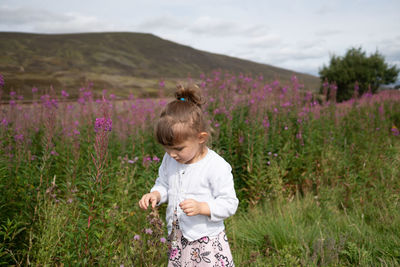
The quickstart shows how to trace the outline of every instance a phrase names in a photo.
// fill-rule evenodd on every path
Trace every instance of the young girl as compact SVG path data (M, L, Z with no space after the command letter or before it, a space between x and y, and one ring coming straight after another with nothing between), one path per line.
M154 207L168 201L166 217L168 231L169 253L169 259L168 266L234 266L233 260L225 232L223 220L234 214L238 205L238 200L235 193L231 166L215 152L206 146L209 133L206 120L201 109L202 99L196 87L185 88L178 86L175 100L169 103L162 112L155 128L157 140L164 147L166 151L159 169L159 175L150 193L144 195L139 202L139 206L145 210L150 206Z

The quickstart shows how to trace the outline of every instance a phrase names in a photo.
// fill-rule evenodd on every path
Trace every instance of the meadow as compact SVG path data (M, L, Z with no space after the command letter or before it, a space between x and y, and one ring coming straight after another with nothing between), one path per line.
M326 95L317 95L305 88L294 75L290 84L282 84L277 80L268 82L261 76L237 75L216 71L207 76L203 75L197 81L207 101L204 110L213 129L209 146L224 157L232 165L236 191L240 202L237 213L225 222L236 266L400 266L400 92L386 90L373 95L369 93L359 96L355 93L353 99L340 103L335 102L335 85L323 84L326 93L330 87L329 102ZM116 96L105 91L99 94L92 83L79 89L77 100L70 101L70 92L53 89L32 88L33 104L25 105L18 101L21 97L15 92L9 93L9 104L0 106L0 265L32 266L166 266L166 229L164 220L165 205L152 212L139 210L137 202L153 186L164 150L154 139L153 124L160 110L169 100L164 98L142 99L132 96L122 101L116 101ZM159 85L159 96L165 96L165 84L161 81Z

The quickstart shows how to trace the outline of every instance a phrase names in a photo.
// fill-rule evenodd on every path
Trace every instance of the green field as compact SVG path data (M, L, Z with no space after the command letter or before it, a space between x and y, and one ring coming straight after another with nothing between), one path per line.
M396 266L400 265L400 94L396 91L382 91L375 95L366 95L343 103L327 102L317 97L294 78L288 86L275 81L269 82L258 77L217 73L199 80L199 85L207 100L205 109L213 130L210 146L232 165L236 191L240 202L237 213L225 221L227 232L236 266ZM67 102L56 90L45 96L36 95L32 105L13 104L0 106L0 265L32 266L166 266L166 245L161 238L167 236L164 222L165 206L160 206L159 215L138 209L138 199L153 186L164 150L155 141L153 134L153 121L166 102L162 99L145 99L135 98L124 101L114 101L107 95L103 100L95 98L91 87L79 91L78 100ZM95 129L95 118L112 119L112 129Z

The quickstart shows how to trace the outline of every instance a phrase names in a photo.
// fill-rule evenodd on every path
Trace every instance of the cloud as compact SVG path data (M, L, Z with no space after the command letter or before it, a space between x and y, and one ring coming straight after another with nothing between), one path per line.
M200 17L188 25L187 30L193 34L203 35L217 37L236 36L240 36L244 38L249 37L259 36L267 33L269 29L267 26L258 24L254 25L247 25L236 21L218 18L204 17Z
M93 31L98 31L113 30L114 28L111 24L107 24L92 16L87 16L76 13L56 13L41 9L26 7L13 8L2 6L0 9L0 30L5 28L9 31L23 29L25 31L29 31L45 33L59 33Z
M24 7L25 8L11 8L2 6L4 7L0 7L0 25L12 26L17 25L23 25L31 23L42 23L48 21L54 21L54 20L62 22L66 22L69 20L68 16L56 14L47 11Z
M247 47L255 49L256 48L264 49L267 48L275 48L282 43L282 40L280 36L274 35L262 35L264 36L255 37L249 40L246 44Z
M206 17L201 17L195 20L191 26L189 26L189 31L195 34L202 34L207 35L222 36L233 35L237 34L240 27L236 22L224 20L223 19Z
M175 30L184 29L188 26L187 25L184 21L175 17L168 15L165 15L157 17L148 19L136 25L135 28L136 28L142 31L143 30L147 31L166 30Z
M336 29L320 29L315 31L315 35L321 37L330 37L334 35L338 35L344 32Z

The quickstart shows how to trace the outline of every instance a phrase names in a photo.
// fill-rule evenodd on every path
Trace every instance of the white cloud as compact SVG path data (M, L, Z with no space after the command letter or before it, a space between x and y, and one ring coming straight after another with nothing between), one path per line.
M114 30L116 27L111 24L106 24L106 21L101 21L97 18L93 16L87 16L76 13L56 13L41 9L24 7L20 8L12 8L2 6L4 7L0 7L0 30L9 29L9 31L16 30L23 28L27 31L46 33L68 33L89 31L87 32Z
M330 28L327 28L323 29L319 29L315 31L315 35L319 37L329 37L343 33L343 31L336 29Z
M271 34L272 35L264 35L252 38L246 44L247 47L252 48L258 48L262 49L269 48L275 48L282 43L282 40L280 36L275 35Z
M142 31L142 30L149 31L166 30L175 31L173 30L185 29L185 28L187 24L181 19L168 15L161 15L163 16L154 17L145 20L140 23L134 27Z
M233 35L237 34L242 31L242 30L239 24L235 22L221 19L219 18L201 17L196 19L193 24L189 26L189 31L195 34L213 35L218 36L222 36Z

